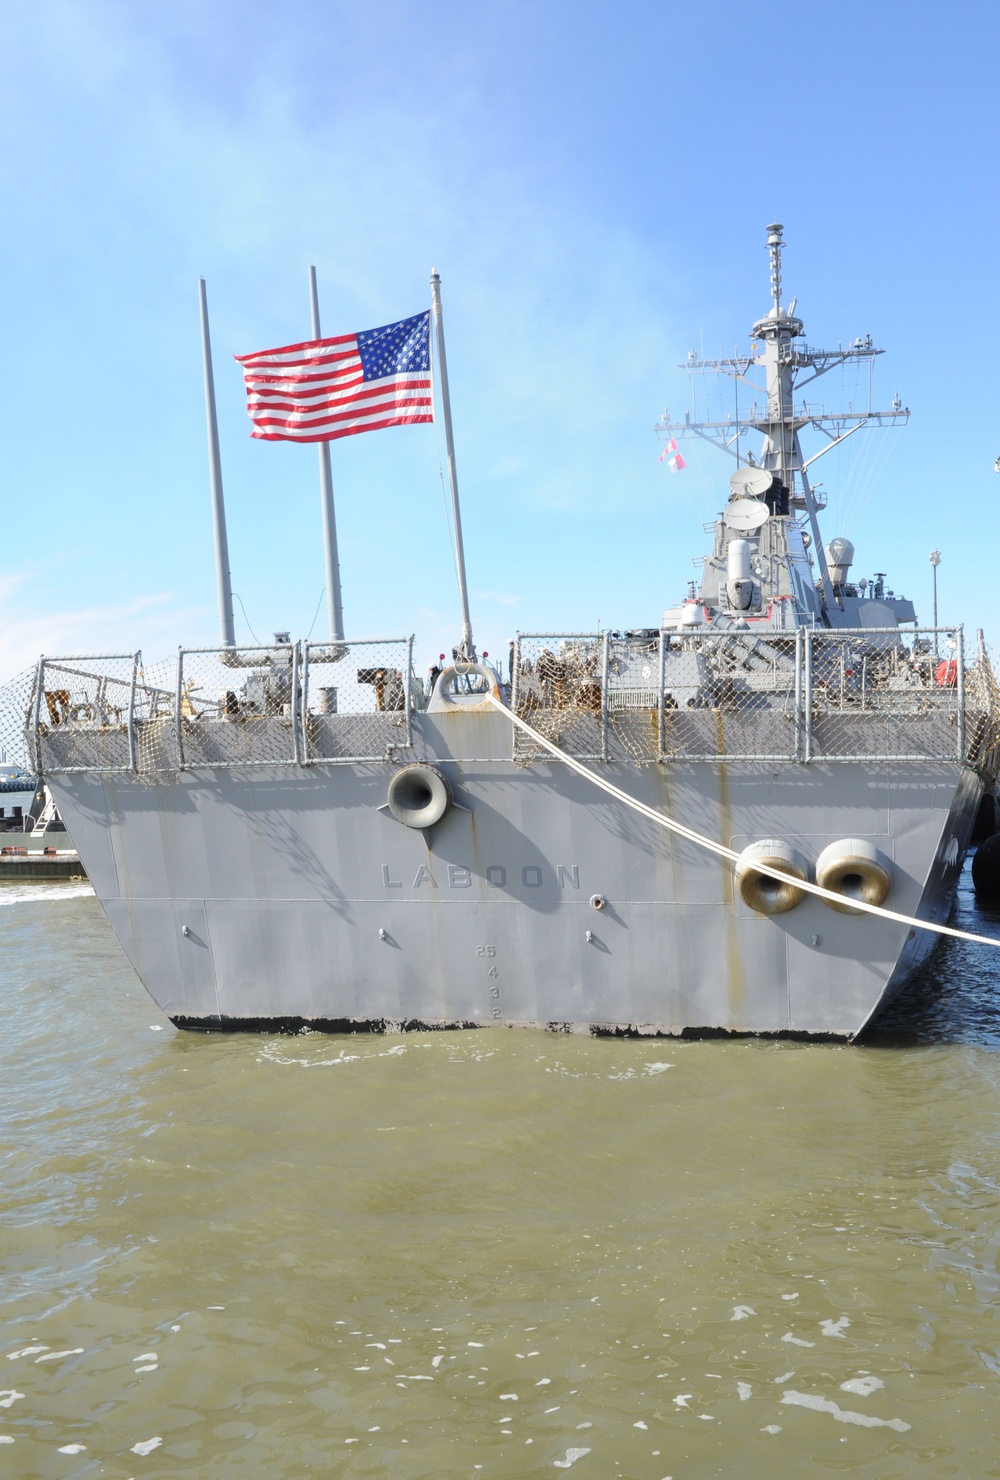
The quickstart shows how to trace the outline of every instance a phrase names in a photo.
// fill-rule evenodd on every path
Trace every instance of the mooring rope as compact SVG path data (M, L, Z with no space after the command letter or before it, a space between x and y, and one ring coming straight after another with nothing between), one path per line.
M551 741L491 694L490 703L537 744L582 777L646 818L693 843L734 863L742 856L734 850L655 810L614 785ZM858 900L850 899L850 910L870 914L897 923L949 937L1000 948L1000 940L909 916ZM844 896L805 880L801 880L767 864L753 860L752 865L755 871L781 882L794 882L796 888L842 907L846 901Z

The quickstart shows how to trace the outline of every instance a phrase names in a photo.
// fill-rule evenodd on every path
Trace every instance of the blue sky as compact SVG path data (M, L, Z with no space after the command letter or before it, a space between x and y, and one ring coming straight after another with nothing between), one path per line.
M732 466L723 454L692 444L685 473L667 472L652 427L665 405L680 414L689 400L679 363L691 346L712 356L746 347L751 322L769 307L765 225L786 225L785 297L797 296L809 344L828 346L868 333L889 352L876 363L876 402L887 406L896 390L914 414L903 432L862 432L819 465L830 502L823 533L853 538L859 575L882 569L930 621L930 549L940 547L940 615L1000 638L1000 583L995 576L997 257L995 60L999 30L995 5L746 4L503 0L457 3L224 0L7 0L0 12L0 172L5 200L0 325L10 370L0 412L6 536L0 561L0 678L46 653L142 649L149 660L217 637L197 301L197 277L208 279L238 636L268 638L276 628L325 636L316 449L251 441L236 355L309 336L307 265L316 262L325 334L369 328L426 308L431 265L441 271L474 632L481 647L500 652L513 632L653 624L682 595ZM458 606L443 494L440 429L417 425L332 443L347 632L352 636L416 634L420 667L459 637ZM826 398L857 396L853 378L824 380Z

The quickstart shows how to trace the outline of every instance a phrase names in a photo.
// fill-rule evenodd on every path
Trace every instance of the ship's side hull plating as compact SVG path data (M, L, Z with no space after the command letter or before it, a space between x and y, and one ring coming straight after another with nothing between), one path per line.
M381 764L186 771L152 785L130 774L57 774L50 782L110 922L141 980L170 1019L187 1027L538 1025L596 1031L678 1032L692 1030L853 1035L920 964L936 937L870 916L840 913L811 895L781 916L758 915L734 894L732 864L639 816L554 760L514 764L509 720L483 713L418 717L413 758L434 762L450 783L455 805L429 830L402 825L386 809L388 783L398 766ZM811 864L834 839L866 838L891 862L890 909L932 920L946 912L982 790L975 772L948 761L866 765L673 761L598 765L599 772L639 800L736 851L762 839L785 839Z

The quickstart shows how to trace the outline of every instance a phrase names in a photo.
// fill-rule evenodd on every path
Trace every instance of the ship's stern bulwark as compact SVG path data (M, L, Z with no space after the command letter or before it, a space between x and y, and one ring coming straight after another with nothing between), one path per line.
M437 824L422 830L398 822L386 808L388 784L398 763L188 771L152 786L131 775L60 774L50 781L110 923L141 980L167 1016L185 1027L541 1026L586 1031L680 1032L686 1030L854 1035L918 965L935 938L880 919L837 912L810 895L785 914L760 915L735 896L732 864L637 814L555 760L516 764L509 759L509 724L490 724L505 737L492 760L463 760L473 716L460 716L458 725L426 724L417 758L432 762L448 779L454 803ZM681 762L597 765L600 774L658 812L738 851L762 838L787 840L810 864L835 839L866 838L889 860L892 884L887 907L933 920L946 911L982 788L976 773L950 762L893 763L882 768L832 764Z

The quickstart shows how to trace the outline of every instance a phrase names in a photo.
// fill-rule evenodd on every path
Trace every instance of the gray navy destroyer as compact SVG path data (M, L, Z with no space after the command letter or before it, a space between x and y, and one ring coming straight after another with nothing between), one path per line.
M946 920L980 800L997 771L998 690L981 634L918 625L913 603L888 589L884 572L857 578L850 540L821 538L822 494L812 486L810 464L860 428L905 421L902 403L832 413L804 398L803 388L836 365L871 367L879 351L868 338L828 352L807 346L795 303L781 304L782 227L768 227L772 306L754 325L747 355L686 365L752 386L734 419L660 423L664 437L700 436L734 454L735 464L700 580L675 607L626 631L519 633L504 672L477 658L470 627L429 690L413 675L413 639L291 641L283 634L268 648L182 649L170 663L146 665L140 655L41 659L26 695L28 760L50 787L112 928L145 987L175 1025L200 1029L391 1029L519 1025L601 1033L676 1034L686 1031L854 1036L911 977L937 941L928 929L858 909L864 903L930 923ZM800 437L822 432L821 451L807 458Z

